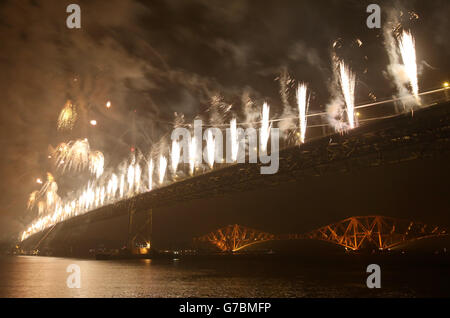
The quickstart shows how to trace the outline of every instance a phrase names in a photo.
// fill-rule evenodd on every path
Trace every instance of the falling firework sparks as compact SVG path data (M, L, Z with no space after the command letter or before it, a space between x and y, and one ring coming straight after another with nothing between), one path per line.
M307 88L306 84L303 83L298 86L297 93L297 102L299 111L300 133L300 142L303 143L305 142L305 138L307 126L307 113L309 105L309 98L307 94Z
M72 104L70 100L68 100L61 111L58 118L57 127L58 130L70 130L73 128L75 123L77 119L77 114L75 106Z
M344 97L347 108L347 114L350 128L352 129L355 128L354 106L354 93L356 78L354 74L342 61L339 63L340 75L340 80L342 92Z
M177 140L173 140L172 144L171 157L171 167L174 174L176 174L180 158L180 146L178 141Z
M112 189L111 196L113 199L116 195L116 194L118 187L118 179L116 175L116 174L113 173L111 177Z
M38 214L41 215L44 213L45 205L46 204L42 201L39 201L38 204Z
M237 129L237 125L236 120L237 119L233 118L230 123L230 127L231 143L231 158L233 162L236 162L237 158L238 150L238 146Z
M128 192L132 192L134 186L135 180L134 173L135 171L133 163L128 166L127 174Z
M106 190L106 195L108 199L112 199L114 197L113 194L113 184L112 177L108 182Z
M32 209L34 207L36 200L38 196L39 191L34 191L30 194L27 206L28 209Z
M98 178L103 174L104 170L104 158L103 154L99 151L94 151L89 154L89 168L90 172L96 176L96 178Z
M67 144L63 143L58 146L56 150L56 164L58 168L62 168L63 172L67 170L79 171L84 169L89 165L89 159L90 149L88 139L82 140L77 140L73 143L72 141Z
M260 131L260 146L262 151L265 152L267 149L267 145L270 134L270 129L271 129L269 121L269 114L270 108L266 102L263 104L262 119L262 125Z
M159 183L162 184L164 180L166 170L167 166L167 159L162 155L160 155L159 166Z
M125 185L125 176L123 173L121 176L119 188L119 192L120 198L123 198L124 191Z
M134 171L134 188L136 193L138 193L140 191L141 179L141 168L139 164L140 163L136 163Z
M418 102L420 101L419 94L419 90L417 74L416 53L414 40L411 34L405 31L404 31L399 41L399 47L401 54L404 66L405 71L409 80L412 90L413 94Z
M103 205L105 200L105 188L103 187L101 187L100 192L100 205Z
M207 162L210 168L212 169L214 164L215 148L215 140L212 133L212 132L210 128L207 132L207 145L206 143L207 151Z
M152 179L153 175L154 166L153 159L150 159L149 163L148 164L148 190L150 191L152 190L153 178Z

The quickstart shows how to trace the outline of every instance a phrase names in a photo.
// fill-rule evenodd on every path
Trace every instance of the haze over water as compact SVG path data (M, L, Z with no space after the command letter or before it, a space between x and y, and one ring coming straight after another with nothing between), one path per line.
M287 258L273 259L175 260L117 260L105 261L62 258L25 256L11 257L0 257L0 297L440 297L449 296L450 279L448 265L410 266L380 264L382 271L382 288L377 290L367 288L366 283L365 262L349 262L340 267L333 261L316 263ZM65 283L69 274L65 270L69 264L78 264L81 269L81 289L69 289Z

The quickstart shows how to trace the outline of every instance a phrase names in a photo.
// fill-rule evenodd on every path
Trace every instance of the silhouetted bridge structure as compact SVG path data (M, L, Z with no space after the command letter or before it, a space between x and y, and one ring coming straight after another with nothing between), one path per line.
M358 217L352 217L333 224L328 225L304 234L285 234L277 235L238 225L230 225L216 230L200 237L194 239L194 244L205 243L214 246L222 252L237 252L250 246L270 241L299 240L320 240L341 246L354 251L360 250L366 248L372 248L380 250L386 250L394 247L412 242L417 240L448 235L446 230L437 226L429 226L423 223L380 216L360 216Z
M123 213L128 213L131 206L136 210L143 210L165 206L184 201L225 194L231 192L247 191L252 189L276 185L285 182L293 181L311 176L317 177L330 173L345 173L370 167L394 164L406 161L450 154L450 103L448 102L436 106L386 119L353 129L345 133L338 133L314 140L302 145L280 150L280 156L279 171L273 175L261 175L260 170L261 163L255 164L236 164L222 168L215 169L207 173L175 182L171 184L87 213L67 221L73 222L86 218L93 220L106 218Z

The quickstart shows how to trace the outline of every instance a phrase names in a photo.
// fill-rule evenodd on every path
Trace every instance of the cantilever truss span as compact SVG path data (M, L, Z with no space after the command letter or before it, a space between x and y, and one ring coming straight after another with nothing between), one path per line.
M412 241L436 236L447 235L446 230L436 226L429 226L423 223L380 216L362 216L348 218L339 222L325 226L304 235L306 239L314 239L326 241L343 246L352 250L358 250L365 247L375 247L381 250L388 249Z
M423 223L381 216L362 216L358 217L351 217L333 224L330 224L305 234L289 234L277 235L253 229L238 225L230 225L194 239L195 243L208 243L213 245L223 252L236 252L252 245L269 241L278 240L288 240L309 239L326 241L355 251L365 248L375 248L381 250L389 249L399 245L421 239L446 235L448 234L446 230L436 226L429 226Z
M235 252L239 250L254 244L268 241L277 239L275 235L235 224L236 225L229 225L223 228L218 229L203 236L198 238L193 239L196 242L206 242L211 243L222 251L230 251Z

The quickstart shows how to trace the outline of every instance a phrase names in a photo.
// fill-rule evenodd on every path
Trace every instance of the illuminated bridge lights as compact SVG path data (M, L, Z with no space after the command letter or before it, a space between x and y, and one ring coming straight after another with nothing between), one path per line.
M326 241L346 248L355 251L367 248L375 248L381 250L385 250L420 239L447 235L447 231L437 226L431 227L423 223L381 216L359 216L348 218L339 222L325 226L305 234L291 234L277 235L264 232L238 225L230 225L194 239L194 243L208 243L213 245L223 252L236 252L252 245L269 241L282 240L296 240L305 239Z

